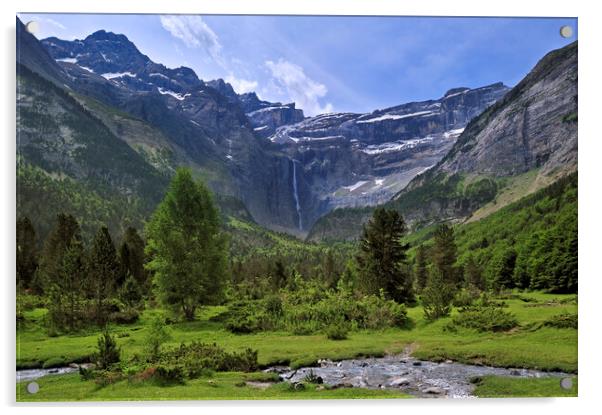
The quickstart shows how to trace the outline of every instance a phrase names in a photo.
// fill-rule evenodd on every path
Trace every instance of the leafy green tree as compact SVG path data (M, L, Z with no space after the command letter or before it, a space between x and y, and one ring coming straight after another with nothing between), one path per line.
M416 284L418 291L420 292L426 287L428 278L428 261L427 248L422 244L417 247L415 262L415 269L414 269Z
M76 219L72 215L60 213L57 217L56 225L45 241L40 260L39 270L36 274L36 278L35 285L46 291L52 286L57 284L60 285L64 275L63 271L64 257L67 250L73 242L81 241L81 233L79 225Z
M163 200L157 208L147 225L146 232L148 239L147 252L151 259L146 268L154 273L158 297L164 306L174 311L183 313L187 320L193 320L198 306L216 303L221 299L226 275L227 259L227 241L220 229L219 216L209 191L204 184L193 179L190 170L179 167Z
M28 217L22 217L17 220L16 227L16 260L17 282L17 286L21 288L29 288L31 284L38 265L37 249L36 242L36 234L33 226Z
M89 257L89 279L91 294L95 304L96 323L100 325L105 324L107 319L105 307L105 301L113 295L115 291L119 265L117 258L116 250L107 227L104 226L99 229L94 238Z
M444 223L436 229L434 236L434 244L431 250L431 256L433 265L438 272L445 281L453 285L459 285L461 281L458 270L455 266L457 258L457 250L453 228Z
M388 297L400 303L411 303L415 301L413 290L413 276L406 266L406 253L408 246L402 243L401 239L406 231L405 223L397 211L378 208L374 211L373 216L364 228L360 244L360 251L357 257L357 261L359 265L361 278L359 282L362 290L367 294L378 294L382 288Z

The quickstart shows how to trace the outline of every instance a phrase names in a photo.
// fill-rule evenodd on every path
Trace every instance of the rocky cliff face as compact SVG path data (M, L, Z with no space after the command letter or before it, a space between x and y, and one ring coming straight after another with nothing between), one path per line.
M72 79L71 88L81 94L140 120L159 132L168 141L167 150L175 156L174 164L188 164L200 173L215 192L241 199L258 223L280 230L297 229L297 205L293 193L291 160L284 154L269 148L269 144L259 138L245 112L257 110L258 105L277 107L282 105L253 100L253 95L238 96L230 85L221 80L205 82L198 78L192 69L183 67L172 69L152 61L138 50L125 36L99 30L82 40L66 41L54 38L40 41L67 79ZM306 192L301 176L299 182L299 194L304 205L312 205L311 196ZM294 116L273 121L275 126L282 122L294 122L300 119L293 105ZM108 121L110 117L98 106L93 106L98 112L98 116ZM112 125L118 135L123 122ZM146 143L145 150L149 147L157 147L158 143Z
M299 161L303 177L312 193L316 195L319 202L314 204L318 211L309 212L310 224L323 214L335 208L368 206L386 202L418 174L435 165L449 151L468 122L475 116L504 96L509 89L500 83L476 89L458 88L449 91L440 99L405 104L365 114L343 113L325 114L305 119L300 122L279 127L268 139L292 158Z
M438 166L438 170L450 174L461 173L500 176L513 176L536 168L541 169L541 175L555 175L576 169L577 161L577 44L575 43L546 55L529 74L526 78L517 85L507 97L472 123L453 150Z
M411 225L420 226L444 220L456 221L467 219L478 209L495 201L497 196L505 192L505 197L488 210L493 211L570 173L577 169L577 42L547 54L520 83L477 117L470 121L449 152L432 168L415 178L385 206L399 210ZM336 211L322 218L310 232L310 239L336 238L349 239L358 236L362 225L371 215L370 209ZM525 176L529 184L523 189L512 188L515 178ZM448 91L447 97L466 94L465 90ZM511 183L509 188L503 183Z

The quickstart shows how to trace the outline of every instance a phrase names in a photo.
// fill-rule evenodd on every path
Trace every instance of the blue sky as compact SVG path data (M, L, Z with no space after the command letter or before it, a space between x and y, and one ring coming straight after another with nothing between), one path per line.
M577 38L577 18L446 18L424 17L329 17L307 16L243 16L32 14L19 14L24 23L35 19L40 25L39 38L54 36L65 39L83 38L99 29L125 34L141 51L155 61L170 67L189 66L204 80L223 78L232 83L238 93L255 90L262 99L286 102L295 101L308 115L336 111L366 112L407 102L441 97L450 88L461 86L476 87L499 81L511 86L519 82L545 53L568 44ZM562 25L573 26L573 38L565 39L558 34Z

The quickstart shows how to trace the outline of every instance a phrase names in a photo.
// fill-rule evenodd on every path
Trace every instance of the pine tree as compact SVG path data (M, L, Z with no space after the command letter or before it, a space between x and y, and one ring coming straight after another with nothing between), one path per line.
M119 287L123 284L128 274L131 274L137 281L140 287L145 288L148 284L148 272L144 269L145 255L144 251L145 247L145 243L138 233L136 229L132 227L128 227L125 232L123 242L120 247L119 253L120 265L120 270L119 277L117 282Z
M441 317L447 316L450 314L452 301L455 295L456 290L451 283L447 281L438 269L432 268L429 273L428 282L421 295L421 299L426 320L435 320Z
M362 289L365 293L378 295L382 288L387 296L400 303L414 303L412 273L407 269L406 258L407 245L402 244L401 239L406 231L405 223L397 211L377 208L368 224L364 228L360 244L360 251L357 257L361 278L359 282Z
M122 302L126 304L129 307L134 308L140 306L143 299L142 291L136 279L132 275L128 274L125 280L120 289L119 295Z
M105 300L112 296L116 287L116 284L119 267L115 248L107 227L104 226L99 229L94 238L89 258L89 270L90 288L92 297L95 301L95 311L97 324L102 325L106 323L107 319L105 307Z
M416 253L415 262L415 276L417 288L420 293L426 286L428 278L427 257L427 249L422 243L417 249Z
M434 236L434 245L431 249L431 256L433 265L445 282L458 286L461 281L461 276L455 265L457 258L457 248L455 242L454 231L450 226L443 224L436 229Z
M16 227L16 260L17 282L17 287L24 288L29 288L33 280L38 264L36 241L36 236L34 228L28 217L22 217L17 220Z
M277 290L286 286L288 278L285 266L284 265L281 260L277 260L274 265L274 269L272 275L273 284Z
M504 250L501 257L498 262L497 271L494 282L495 289L500 290L515 287L514 275L514 271L517 258L517 253L513 248L509 248Z
M220 227L219 216L209 191L202 182L195 182L189 169L179 168L176 173L163 200L156 209L147 225L146 232L148 239L147 252L151 259L147 264L147 269L154 272L158 296L164 306L174 311L183 313L187 320L194 320L197 307L218 302L221 298L226 275L227 259L227 241Z
M84 259L84 251L82 242L75 238L67 249L63 258L62 277L58 284L61 294L64 298L65 309L63 310L66 322L65 323L69 330L73 331L78 327L81 310L81 305L84 295L86 273Z
M39 266L39 272L36 273L35 281L35 285L45 291L54 284L59 284L63 276L63 268L64 255L73 242L81 241L81 231L76 219L71 215L60 213L57 217L57 224L46 239L44 245Z
M469 288L474 288L482 291L486 289L486 285L482 270L475 260L472 254L468 256L468 257L464 265L464 271L466 286Z

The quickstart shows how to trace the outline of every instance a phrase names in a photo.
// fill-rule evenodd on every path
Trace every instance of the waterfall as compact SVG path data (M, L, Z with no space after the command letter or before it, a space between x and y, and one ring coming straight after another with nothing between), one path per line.
M302 223L301 208L299 200L298 191L297 179L296 172L296 161L292 159L293 165L293 193L296 205L296 209L298 217L298 226L299 230L302 230Z

